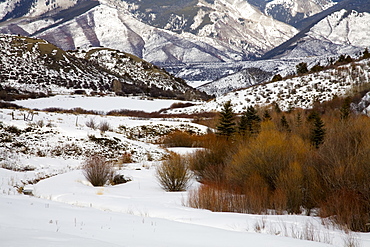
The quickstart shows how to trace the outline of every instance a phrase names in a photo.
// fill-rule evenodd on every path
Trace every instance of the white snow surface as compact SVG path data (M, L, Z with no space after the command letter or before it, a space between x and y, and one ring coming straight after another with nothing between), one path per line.
M293 17L297 15L299 13L303 13L305 18L306 17L311 16L324 10L334 5L334 2L330 0L274 0L272 1L267 3L266 6L266 12L269 12L269 10L277 5L282 5L285 9L290 10L290 11Z
M24 107L34 109L44 109L48 107L55 107L65 109L72 109L78 107L87 110L95 110L101 112L108 112L108 111L124 109L131 110L138 110L148 112L152 112L157 111L164 108L169 108L172 104L181 102L186 103L187 102L176 100L170 100L152 99L136 97L126 97L108 96L102 97L90 96L68 95L58 95L53 97L45 98L33 99L14 101L13 103L17 104Z
M9 247L28 246L68 246L89 247L114 246L161 247L165 246L234 247L250 245L259 247L274 246L279 247L300 246L305 247L344 246L344 242L350 238L364 247L370 247L370 234L359 234L347 235L341 231L330 226L323 226L319 218L300 215L254 215L234 213L218 213L205 210L190 208L186 206L189 191L199 186L198 182L193 181L188 191L180 192L166 192L162 190L155 177L155 169L161 162L144 160L116 167L116 172L132 179L129 183L114 186L94 187L86 180L80 168L83 161L83 157L55 156L48 155L40 157L30 153L17 153L1 148L2 162L13 162L10 166L21 168L29 167L34 169L29 171L17 171L0 168L0 238L1 246ZM149 125L161 120L143 120L121 117L89 116L79 116L79 123L75 122L76 116L70 114L36 112L34 121L42 120L52 123L53 127L41 127L42 130L58 130L59 134L49 136L47 141L50 145L63 135L67 139L77 138L81 140L89 134L96 133L80 123L84 120L93 117L109 121L113 129L122 124L129 126L141 126L143 122ZM13 125L21 129L26 128L29 124L20 117L26 112L19 110L1 109L0 122L5 126ZM133 142L137 147L141 146L145 150L149 148L156 149L155 145L138 141ZM309 228L316 240L320 242L301 240ZM182 119L174 119L166 123L175 125L192 124ZM33 192L33 196L21 195L16 191L20 187ZM118 132L110 131L105 134L106 138L112 137L124 139ZM170 150L179 153L192 153L194 149L176 148ZM32 145L39 145L35 138ZM207 130L203 125L203 131ZM259 226L263 226L259 231Z

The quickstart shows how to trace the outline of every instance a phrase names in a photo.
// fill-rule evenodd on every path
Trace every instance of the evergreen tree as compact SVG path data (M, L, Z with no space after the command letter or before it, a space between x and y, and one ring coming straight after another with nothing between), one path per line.
M348 96L347 98L345 98L344 102L341 108L340 109L340 114L341 120L347 120L349 117L351 112L350 108L351 100Z
M370 58L370 51L369 53L368 48L365 48L365 51L363 53L362 59L366 59Z
M312 112L308 117L308 122L309 120L312 124L312 127L310 131L310 139L311 143L315 148L319 148L320 145L324 143L325 131L324 124L321 118L317 112Z
M298 75L304 74L308 72L307 63L303 62L302 62L297 65L296 66L296 71Z
M313 72L319 72L323 70L325 68L318 63L312 67L310 71Z
M335 64L340 64L345 62L345 55L342 54L342 56L341 54Z
M244 112L239 122L239 127L238 125L239 133L243 135L248 134L258 134L260 130L260 123L261 119L260 118L257 114L257 112L254 107L250 106L246 109L248 110Z
M240 118L238 125L238 130L239 134L244 135L242 136L246 135L248 127L247 128L248 123L247 123L248 121L245 113L244 112Z
M267 121L272 120L272 118L268 110L265 110L263 116L263 121Z
M275 74L271 80L271 82L274 82L279 81L283 79L281 75L280 74L276 74L276 76Z
M220 113L220 117L219 122L216 128L217 128L217 134L221 136L226 136L224 137L228 138L233 135L235 131L234 114L232 107L231 101L226 101L228 102L224 103L222 110Z

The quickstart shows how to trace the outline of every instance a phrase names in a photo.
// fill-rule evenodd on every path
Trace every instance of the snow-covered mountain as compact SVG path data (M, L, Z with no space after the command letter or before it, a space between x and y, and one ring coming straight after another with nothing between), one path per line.
M368 24L370 20L370 4L368 1L356 0L345 0L330 8L316 15L306 19L299 24L302 31L288 41L270 51L263 56L264 59L275 57L294 58L298 57L321 56L338 56L342 54L348 54L352 55L362 50L366 47L370 46L370 42L368 38L370 31L370 27Z
M212 41L221 44L225 43L231 46L241 50L245 57L257 57L273 47L278 43L282 43L286 38L296 33L295 29L283 23L277 21L265 15L255 7L244 0L225 0L207 1L203 0L195 1L152 1L146 0L138 2L131 0L126 0L130 5L129 9L136 17L144 22L156 27L179 33L191 33L202 39L207 38L212 38Z
M12 35L0 35L0 49L1 53L0 60L0 88L8 92L25 93L41 93L45 94L68 93L80 90L108 93L114 92L119 95L126 94L143 94L157 97L161 96L173 98L202 98L206 96L189 86L181 79L173 77L164 70L135 56L112 49L100 48L65 52L54 45L44 40Z
M319 13L335 4L332 0L272 0L267 3L265 7L264 12L269 15L280 21L293 25L301 20L313 15Z
M222 78L214 81L207 86L213 85L211 92L217 89L220 94L232 91L238 88L242 88L249 84L253 78L249 77L244 80L243 69L251 67L275 74L281 74L282 76L295 73L295 65L301 62L306 62L311 67L316 64L327 65L330 60L337 60L340 55L344 54L348 54L353 57L357 57L365 48L370 46L370 41L368 38L370 35L370 26L366 23L370 23L370 8L369 3L356 0L346 0L327 10L329 14L322 18L322 12L306 23L307 28L285 43L269 52L262 57L266 60L261 59L259 63L253 62L245 62L242 66L242 71L232 75L226 75ZM271 64L273 60L278 64ZM268 59L275 58L272 60Z
M6 22L0 23L0 32L39 37L47 40L66 50L78 47L101 46L117 49L134 54L156 64L165 64L211 62L238 61L249 58L257 57L287 40L298 32L295 28L265 15L255 7L244 0L190 1L130 1L111 0L91 1L70 1L66 5L62 5L62 1L50 1L35 0L27 5L20 0L16 8L14 2L7 0L1 4L0 14ZM65 9L68 5L72 8Z
M288 71L278 67L270 62L253 66L244 61L262 56L262 59L285 58L284 68L292 64L292 60L300 59L305 61L309 58L319 56L319 61L345 53L353 55L369 45L368 39L369 4L360 0L344 0L340 1L320 0L207 0L158 1L108 0L93 1L89 0L51 1L42 0L24 1L14 1L4 0L0 5L0 17L4 20L0 24L0 32L18 34L37 37L47 40L66 50L73 50L79 48L87 50L91 47L107 47L127 52L169 69L172 74L192 82L206 82L217 81L212 85L208 84L209 91L218 95L254 83L261 83L242 70L248 69L261 70L265 73L288 73ZM295 26L299 29L276 20L280 19ZM231 75L233 79L222 77ZM265 68L268 63L271 68Z

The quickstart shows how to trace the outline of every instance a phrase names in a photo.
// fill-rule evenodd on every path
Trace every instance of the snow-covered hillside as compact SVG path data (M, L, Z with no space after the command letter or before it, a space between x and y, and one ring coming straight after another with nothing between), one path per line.
M370 42L369 38L370 32L370 26L366 24L370 22L370 13L365 12L360 13L354 10L350 11L342 10L334 13L322 20L311 28L309 32L302 39L298 40L293 49L283 56L286 57L300 57L328 55L337 56L341 54L350 54L352 55L359 52L365 48L370 46Z
M290 26L268 17L246 1L241 0L233 1L228 0L208 1L201 0L197 1L184 1L179 4L171 4L166 2L156 1L157 5L154 7L152 1L142 1L140 2L127 0L126 2L130 3L130 10L139 19L151 25L175 32L182 33L181 37L186 38L190 33L196 35L198 39L214 46L221 48L226 45L240 50L242 54L247 57L254 57L260 55L286 40L296 33L296 30ZM163 11L163 9L169 9L169 11Z
M365 48L370 46L370 29L369 25L366 24L370 22L370 13L364 12L365 13L360 13L356 11L350 11L342 10L337 12L336 12L321 21L312 28L308 34L309 38L325 41L323 40L329 41L335 44L345 45L349 45L357 47Z
M225 102L230 101L233 105L235 111L239 113L245 111L248 106L263 105L268 105L276 102L282 110L288 110L293 107L307 108L311 108L316 101L321 102L330 100L336 96L342 96L357 90L361 90L361 86L370 82L369 65L369 60L362 60L362 61L342 66L336 69L332 69L316 73L312 73L307 75L285 80L257 85L241 90L235 91L219 97L209 102L199 105L181 109L174 109L169 111L173 113L185 112L189 113L208 111L220 111Z
M98 153L110 159L119 161L122 156L129 153L133 161L162 160L168 153L158 146L138 141L155 142L164 135L176 130L189 131L200 134L206 132L207 127L195 124L185 120L174 121L162 119L155 119L141 120L125 117L118 117L99 115L62 114L23 110L11 110L1 109L0 132L2 141L0 145L1 155L1 166L11 169L19 166L18 161L23 160L27 161L28 157L49 158L59 158L80 160L94 153ZM53 100L58 104L62 103L68 108L68 98L62 102L58 102L62 98L52 98L48 100L38 101L37 107L41 109L55 106ZM105 97L103 101L97 102L101 106L95 109L102 112L111 110L110 105L111 99ZM141 102L137 99L131 99L131 103L137 105L133 109L150 109L154 107ZM151 101L151 105L163 106L164 102ZM102 132L100 126L105 123L108 127L106 131ZM77 102L76 106L84 107ZM167 104L173 103L170 100ZM78 101L78 98L73 98Z
M278 74L284 77L296 73L296 65L302 62L306 62L309 68L317 64L326 65L330 64L331 59L336 59L336 58L329 56L314 57L281 59L273 59L241 62L233 64L207 64L171 67L167 68L178 76L186 79L192 85L196 85L199 83L198 89L205 92L210 95L214 95L219 96L235 90L270 81L274 75ZM203 78L208 80L197 81L198 78Z
M231 75L227 76L206 84L202 85L197 88L198 89L205 92L210 95L214 95L217 97L227 93L241 88L245 88L254 85L270 80L273 74L262 70L258 68L248 68L240 71Z
M164 70L135 56L112 49L98 48L92 48L85 50L71 51L67 52L44 40L10 35L0 35L0 46L2 55L0 59L0 90L15 91L14 93L40 93L47 94L72 93L78 90L88 92L116 93L117 95L128 94L150 95L156 97L160 96L180 99L203 98L205 95L193 89L182 80L171 75Z

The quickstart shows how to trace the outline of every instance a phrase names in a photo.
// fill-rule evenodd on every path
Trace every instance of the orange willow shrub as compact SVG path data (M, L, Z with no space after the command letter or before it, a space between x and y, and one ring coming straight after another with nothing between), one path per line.
M232 157L231 161L226 168L228 181L240 187L245 183L252 174L256 173L260 175L269 186L269 190L275 190L277 185L277 180L281 173L288 169L290 164L293 162L299 162L305 159L305 156L309 148L299 137L280 132L276 130L268 130L260 133L257 138L251 139L248 145L243 145L239 147L237 152Z
M342 122L338 122L329 129L326 141L318 152L321 159L321 162L317 169L322 178L326 195L320 206L321 210L319 214L323 217L330 217L335 222L356 231L369 231L370 215L370 120L366 117L358 116L360 117L352 117L346 121Z
M301 164L297 162L291 162L285 171L280 172L279 176L277 179L276 185L277 189L275 191L273 200L275 206L274 208L280 211L286 210L291 213L301 213L301 208L303 204L304 178L303 170ZM281 203L284 202L284 204Z
M342 190L336 191L329 196L326 201L321 204L320 211L320 217L328 217L335 223L341 226L346 230L351 229L349 230L357 231L366 232L370 230L368 225L370 221L369 212L369 201L361 194L357 191L350 190L346 189L340 189Z
M219 138L214 135L209 135L209 139L204 143L204 149L196 151L189 159L189 166L191 170L195 173L196 177L199 181L212 181L212 183L221 183L224 179L224 169L231 147L232 147L231 142L223 138Z
M206 209L217 212L227 212L250 213L254 213L248 206L248 199L245 195L233 193L229 190L218 186L213 186L205 184L202 184L199 188L191 191L189 193L187 204L190 207Z
M209 138L209 135L197 135L182 131L173 131L173 132L169 134L162 138L161 142L163 146L168 147L200 147L204 146L204 144L205 140Z

